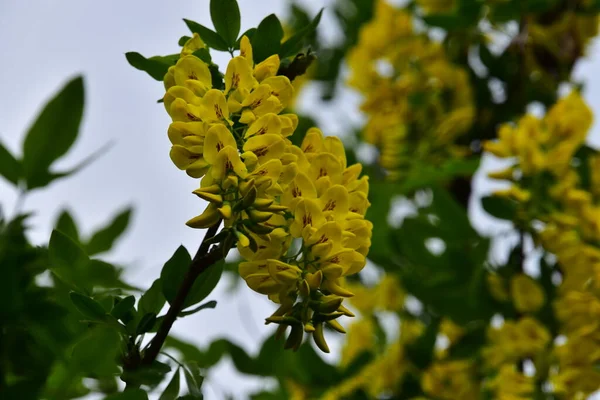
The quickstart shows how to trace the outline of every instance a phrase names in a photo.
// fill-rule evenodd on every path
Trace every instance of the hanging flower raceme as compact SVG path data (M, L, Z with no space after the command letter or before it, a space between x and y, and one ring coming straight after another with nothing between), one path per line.
M204 46L197 36L187 42L177 64L170 68L165 78L164 104L173 121L168 132L172 143L171 158L176 166L192 177L201 179L199 188L192 193L210 203L202 214L189 220L187 224L195 228L208 228L223 220L225 228L219 235L230 247L235 242L244 262L240 263L239 272L250 288L265 295L281 306L266 322L280 324L279 335L292 328L285 346L296 349L301 345L304 332L312 333L316 343L324 351L329 351L323 335L325 323L340 332L345 332L336 319L342 315L353 316L342 304L344 298L353 294L344 287L344 277L358 272L364 267L370 243L372 224L363 218L369 205L367 177L360 177L361 164L347 165L344 146L338 138L325 136L316 128L310 129L300 147L295 146L288 138L296 128L299 118L293 114L280 114L293 98L293 88L288 78L276 75L279 68L279 57L274 55L254 66L250 41L244 35L240 44L240 54L229 62L225 75L224 89L213 88L209 65L191 53Z
M361 28L357 45L348 54L350 73L349 84L364 95L365 100L361 107L368 118L364 131L365 140L377 146L380 152L379 163L388 173L388 178L392 180L406 179L414 170L420 171L422 165L441 165L455 157L462 158L470 151L463 145L459 145L457 139L469 132L474 121L475 111L472 92L467 71L452 63L441 44L432 40L417 29L413 15L406 10L395 7L383 0L378 0L375 5L374 18ZM451 11L455 5L452 1L430 0L417 2L425 11L434 13Z

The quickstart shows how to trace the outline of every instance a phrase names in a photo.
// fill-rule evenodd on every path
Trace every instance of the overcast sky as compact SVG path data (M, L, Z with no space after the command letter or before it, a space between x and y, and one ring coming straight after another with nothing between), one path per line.
M66 80L79 73L85 76L86 102L85 115L80 136L71 153L56 166L66 169L109 142L114 141L115 145L109 153L75 176L52 184L49 188L34 192L27 199L24 210L37 212L31 221L35 228L30 235L36 243L45 244L59 210L68 206L86 233L106 221L117 210L128 205L136 206L133 224L110 258L131 265L126 277L137 286L146 287L159 275L161 266L182 243L193 253L203 234L185 226L184 222L202 211L204 204L190 193L199 183L173 167L168 155L170 144L165 133L170 121L163 107L155 103L163 94L163 87L144 73L129 66L124 57L126 51L136 51L146 56L176 53L178 37L189 33L181 19L186 17L211 27L207 0L154 0L104 1L72 0L0 0L0 54L4 55L0 83L3 94L0 98L0 141L18 154L23 135L38 109ZM252 353L263 339L274 329L261 323L274 307L260 296L245 288L234 295L226 293L227 282L222 282L210 298L219 301L217 309L206 311L177 322L173 332L204 346L216 337L226 337L244 345ZM206 400L222 399L225 393L234 393L236 397L265 385L263 381L233 377L231 363L225 362L212 371L207 382ZM312 90L304 98L302 104L316 113L322 128L329 134L341 134L346 128L335 115L335 109L344 108L344 115L355 115L356 96L345 96L343 102L326 106L318 105L318 93ZM273 12L283 17L287 2L280 0L239 0L242 13L242 31L257 24L265 16ZM600 108L600 84L598 51L595 47L587 60L578 66L577 75L587 79L586 97L597 112ZM6 213L11 213L15 198L12 188L0 180L0 201ZM340 34L330 23L332 19L327 10L321 26L328 41ZM313 13L332 2L324 0L305 1ZM222 52L216 59L223 65L229 57ZM600 143L597 123L593 135L595 144Z

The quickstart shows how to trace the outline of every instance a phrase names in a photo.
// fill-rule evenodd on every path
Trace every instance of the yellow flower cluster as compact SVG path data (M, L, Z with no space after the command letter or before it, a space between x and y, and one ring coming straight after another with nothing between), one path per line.
M421 381L421 385L424 392L432 398L443 400L452 400L457 399L474 400L479 398L479 385L475 377L475 372L473 362L469 360L456 360L452 361L442 361L434 362L423 374Z
M583 398L597 389L600 375L594 367L600 359L600 342L598 318L600 314L600 245L600 156L593 154L584 159L577 154L584 142L592 121L592 113L578 93L574 92L561 100L541 119L527 115L516 124L501 127L498 141L485 143L485 149L500 157L512 157L516 161L508 169L490 174L494 178L512 180L513 187L496 194L509 197L518 202L520 209L525 213L520 217L530 225L524 226L545 249L556 256L561 280L554 305L555 316L559 323L559 333L562 339L554 347L551 361L545 360L554 392L569 398ZM538 284L530 278L516 276L511 283L511 292L516 310L524 313L537 311L545 301L545 294ZM532 355L493 347L487 350L487 361L496 367L512 353L511 359ZM538 344L530 343L527 347L541 349L550 338L541 326L536 327L530 322L532 331L537 331ZM578 163L586 162L589 175L584 181L578 170ZM511 338L505 342L521 343L527 339Z
M422 334L424 326L420 321L408 319L402 321L399 338L387 346L383 352L376 356L374 360L365 365L358 373L350 377L338 385L328 390L321 398L324 400L339 400L347 398L357 390L362 389L371 398L378 398L383 394L397 394L400 386L406 374L410 371L414 369L408 361L405 355L405 350L406 346L412 344Z
M296 349L301 345L304 331L312 333L316 343L324 351L329 351L323 335L323 325L327 324L340 332L345 331L336 320L341 315L353 316L342 304L344 298L353 294L343 287L343 277L359 272L364 266L370 243L372 224L363 218L369 205L367 176L360 178L361 164L347 166L344 146L337 137L324 137L317 128L310 129L300 147L294 146L288 138L295 130L299 119L293 114L281 114L293 97L293 87L288 78L276 75L280 64L279 56L273 55L257 65L253 65L252 48L246 36L241 39L239 56L232 58L227 67L224 90L212 88L211 73L207 64L191 53L204 46L197 36L187 43L177 64L170 68L165 78L164 104L173 121L168 132L172 144L171 157L176 166L195 178L201 178L200 188L193 193L210 203L204 212L186 223L193 228L207 228L224 221L225 243L237 241L238 249L245 261L239 264L239 273L251 289L266 296L282 306L266 321L280 324L279 335L292 326L285 346Z
M463 155L468 151L465 147L455 144L456 138L468 132L474 120L473 97L467 72L449 61L441 45L430 40L426 35L417 33L413 27L412 16L407 12L396 8L381 0L376 3L375 18L361 28L358 45L350 52L348 60L351 71L349 83L366 97L361 109L369 116L364 132L367 141L376 145L380 150L380 163L389 173L389 179L398 179L406 175L407 171L419 163L438 165L457 155ZM432 8L438 2L429 2Z
M546 351L551 339L551 336L547 329L538 321L531 317L524 317L516 321L505 321L501 327L497 328L491 327L488 331L488 345L483 351L483 356L487 367L494 370L506 364L514 364L521 360L528 358L535 358Z

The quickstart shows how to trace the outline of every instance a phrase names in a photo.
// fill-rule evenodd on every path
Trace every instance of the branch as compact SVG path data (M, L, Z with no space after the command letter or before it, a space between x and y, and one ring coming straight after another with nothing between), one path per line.
M178 291L176 296L158 330L156 335L152 340L149 347L145 352L142 361L142 365L149 365L153 363L160 351L178 315L183 309L185 301L193 285L200 274L219 261L224 258L225 255L221 244L209 251L210 245L205 242L216 234L221 221L220 220L209 228L197 252L192 261L184 279Z

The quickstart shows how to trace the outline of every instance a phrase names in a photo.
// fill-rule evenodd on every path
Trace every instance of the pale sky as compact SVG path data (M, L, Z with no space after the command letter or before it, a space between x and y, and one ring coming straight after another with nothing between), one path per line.
M86 233L105 222L108 217L124 206L135 205L135 213L132 225L109 259L131 266L126 276L136 286L147 287L159 275L161 266L181 243L193 254L203 234L187 227L184 222L201 212L205 205L190 192L198 187L198 182L176 169L168 157L170 145L166 132L170 120L163 107L155 102L164 95L162 85L128 65L124 52L136 51L146 56L170 54L178 51L177 41L180 36L190 34L181 18L188 18L209 26L208 0L149 0L109 1L71 0L2 0L0 6L0 54L4 54L0 84L3 89L0 99L0 140L17 154L24 134L39 108L61 85L74 75L81 73L85 76L86 102L84 119L80 136L73 149L57 166L67 169L108 142L116 142L111 151L79 174L52 184L49 188L34 192L27 198L24 210L37 212L30 222L35 227L30 236L35 243L46 244L56 216L61 208L69 207ZM223 281L209 298L219 301L217 307L176 322L173 332L204 347L215 337L226 337L239 343L253 353L274 328L261 323L273 310L272 304L245 287L234 294L226 292L228 282ZM223 399L226 392L241 399L265 385L264 381L239 377L228 360L212 370L206 382L205 396L207 400ZM318 105L318 91L307 92L300 105L313 111L326 134L342 134L348 127L336 113L343 109L344 115L356 116L357 97L350 92L333 105ZM283 17L287 2L282 0L239 0L242 13L242 31L257 24L263 17L274 12ZM579 65L576 75L587 79L586 96L594 110L600 110L600 50L594 46L588 59ZM11 214L15 200L15 192L0 179L0 203L6 213ZM328 41L340 34L331 24L332 17L327 10L321 25ZM304 0L313 12L334 2L325 0ZM476 205L472 214L480 228L491 226L488 218L483 221ZM593 138L596 145L600 144L600 135L596 123ZM216 59L223 65L229 57L223 52ZM331 339L334 355L339 349L339 343Z

